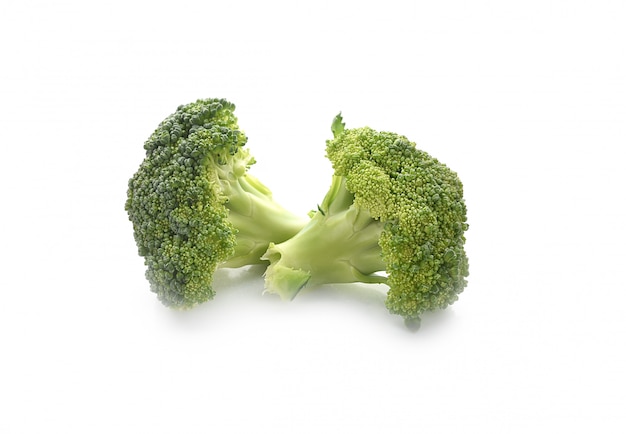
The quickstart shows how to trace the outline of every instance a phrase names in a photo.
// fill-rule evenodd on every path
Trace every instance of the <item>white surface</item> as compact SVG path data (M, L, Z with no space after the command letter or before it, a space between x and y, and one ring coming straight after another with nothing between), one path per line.
M349 432L430 433L616 433L625 431L625 253L624 158L626 109L625 4L619 1L431 2L387 1L251 2L55 2L7 0L0 7L0 105L3 250L0 313L0 433L204 433L208 432L343 433ZM401 132L457 171L464 182L469 213L468 251L471 269L468 289L451 309L424 318L422 329L414 334L404 329L400 319L387 314L380 294L355 288L330 288L302 294L291 304L264 295L258 270L220 274L217 299L191 312L176 313L162 307L148 289L124 209L127 181L143 159L142 141L178 105L206 96L232 99L258 164L253 169L282 202L303 213L316 205L328 188L330 169L323 155L332 117L341 109L349 127L365 126Z

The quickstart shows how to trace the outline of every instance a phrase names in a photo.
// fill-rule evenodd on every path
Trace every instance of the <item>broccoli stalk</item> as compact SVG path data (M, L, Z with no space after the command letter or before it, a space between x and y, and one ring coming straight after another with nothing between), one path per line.
M418 322L422 312L446 307L455 301L466 285L468 263L464 248L466 225L466 213L462 185L455 172L426 153L416 149L415 144L394 133L378 132L369 128L346 129L340 114L332 124L333 139L327 142L327 155L335 171L330 189L311 221L298 233L285 242L271 244L263 258L271 261L265 275L266 292L278 294L284 299L292 300L304 286L346 282L386 283L389 287L385 304L391 313L401 315L409 322Z
M220 268L235 268L247 265L266 263L261 258L271 241L280 242L288 239L296 234L310 219L291 213L274 200L270 189L254 176L246 171L255 162L247 150L241 150L224 163L215 167L221 191L226 200L224 205L228 211L228 219L236 231L236 242L233 253L227 260L220 264Z
M272 265L266 271L267 290L287 300L292 300L305 285L315 286L330 283L350 283L354 282L385 283L387 278L376 273L386 268L381 256L381 250L378 242L383 225L380 221L373 219L367 210L354 206L354 195L345 188L345 178L333 175L330 189L316 212L307 226L291 238L279 244L271 243L263 258L269 260ZM306 267L300 267L302 261L306 261Z
M214 297L212 285L213 274L218 267L239 267L244 265L262 263L261 256L271 242L279 242L288 239L307 223L308 219L288 212L273 200L270 190L247 171L255 161L245 146L247 139L238 126L233 104L223 99L206 99L178 107L177 111L165 119L145 143L146 157L133 177L129 180L128 195L125 208L132 223L139 255L145 257L146 275L151 287L164 305L187 309Z

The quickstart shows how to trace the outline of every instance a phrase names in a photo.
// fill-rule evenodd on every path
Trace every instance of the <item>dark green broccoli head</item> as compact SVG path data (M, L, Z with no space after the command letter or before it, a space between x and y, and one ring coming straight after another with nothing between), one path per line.
M211 285L214 270L233 253L236 242L235 229L228 219L228 212L225 203L227 199L221 192L216 166L225 165L231 160L248 156L240 151L248 139L240 130L233 112L234 105L222 99L206 99L182 106L164 120L145 143L146 157L133 177L129 181L128 196L125 207L134 229L134 234L140 255L144 257L147 267L146 276L153 290L164 304L179 307L189 307L212 298L214 294Z
M464 233L468 227L466 220L466 209L463 197L463 186L457 175L446 166L424 152L416 149L415 144L395 133L381 132L366 128L344 130L340 128L335 138L327 142L327 154L335 170L335 175L345 177L347 189L355 195L354 204L367 210L372 217L385 223L379 241L388 277L389 292L386 303L389 310L406 318L416 318L424 311L445 307L454 302L465 287L468 274L468 262L464 249Z

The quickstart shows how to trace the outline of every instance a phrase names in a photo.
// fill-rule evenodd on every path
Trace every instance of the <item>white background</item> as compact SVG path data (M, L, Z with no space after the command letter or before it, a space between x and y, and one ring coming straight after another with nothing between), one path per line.
M2 243L0 321L0 433L344 433L348 432L431 433L617 433L626 431L625 319L625 185L623 148L626 144L626 4L621 1L331 1L109 2L4 0L0 6L0 169ZM465 185L470 227L467 245L471 273L468 287L453 307L425 317L418 333L406 331L400 318L387 314L381 292L357 286L324 288L302 293L290 304L262 293L261 271L253 269L218 274L215 300L189 312L174 312L162 307L148 288L124 208L127 182L143 159L143 142L160 122L180 104L212 96L232 100L258 164L252 169L287 207L303 214L322 200L332 173L323 153L332 117L341 110L349 127L365 126L402 133L458 172Z

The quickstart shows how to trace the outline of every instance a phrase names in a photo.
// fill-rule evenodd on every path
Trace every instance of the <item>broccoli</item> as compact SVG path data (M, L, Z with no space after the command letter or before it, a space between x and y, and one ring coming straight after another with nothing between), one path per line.
M369 128L346 129L340 113L332 124L333 139L327 141L326 153L335 170L330 189L307 225L293 237L281 243L272 243L263 257L271 262L265 273L266 292L278 294L284 299L292 300L304 286L355 282L388 284L386 306L391 313L401 315L407 322L418 325L420 316L423 312L446 307L454 302L465 287L468 274L468 261L464 248L464 233L468 229L462 184L456 173L420 149L403 136L388 132L379 132Z
M287 211L273 200L270 190L247 171L255 161L246 147L247 137L239 128L233 104L223 99L205 99L181 106L161 123L145 143L146 155L138 170L129 181L125 208L132 223L139 254L145 258L146 276L152 290L164 305L179 308L188 308L213 298L212 277L217 267L234 267L262 263L261 257L270 243L284 241L299 231L310 220Z

